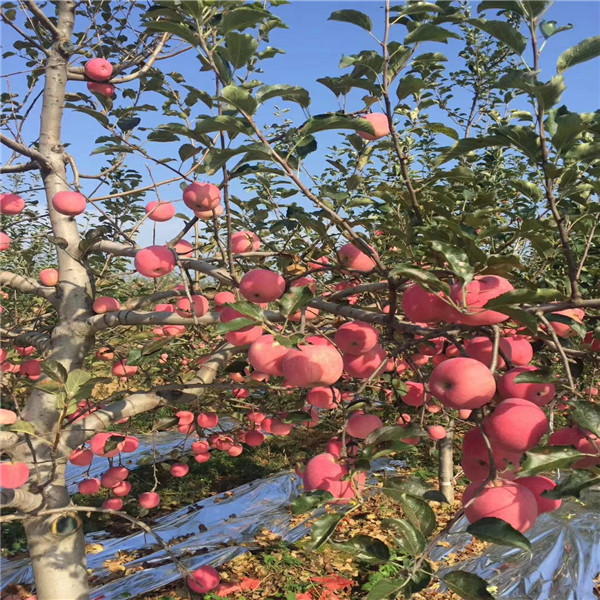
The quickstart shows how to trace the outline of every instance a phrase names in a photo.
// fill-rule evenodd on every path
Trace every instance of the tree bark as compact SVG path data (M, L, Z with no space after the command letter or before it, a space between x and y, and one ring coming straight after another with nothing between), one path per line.
M54 237L65 239L66 247L57 249L60 280L56 294L57 324L51 335L50 350L46 358L61 363L68 372L82 366L84 357L93 343L93 334L84 322L92 313L91 280L81 258L79 247L80 237L75 219L58 213L54 209L51 201L56 192L68 190L66 168L66 156L62 141L62 122L67 80L68 54L75 21L75 0L62 0L56 4L57 16L57 39L50 49L45 67L45 81L40 129L39 151L44 160L40 170L45 190ZM26 519L24 523L35 581L38 600L83 600L89 597L88 577L85 556L85 544L80 520L59 513L47 516ZM25 404L21 417L35 427L36 434L18 448L14 457L29 464L32 475L29 484L29 493L41 495L44 509L67 508L71 500L65 484L65 470L68 456L66 446L59 443L63 412L54 395L35 389Z
M453 482L454 475L453 452L453 426L451 423L447 428L447 435L439 443L439 490L451 505L454 501L455 496Z

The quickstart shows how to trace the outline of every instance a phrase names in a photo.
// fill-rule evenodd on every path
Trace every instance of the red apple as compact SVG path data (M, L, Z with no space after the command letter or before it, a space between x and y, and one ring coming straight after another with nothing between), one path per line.
M360 137L366 140L371 141L377 140L390 134L390 128L388 118L385 113L370 113L360 117L370 122L373 126L374 134L361 131L357 132Z
M90 79L97 82L103 82L108 81L111 77L113 72L113 68L110 62L101 58L94 58L87 62L84 67L85 75Z
M556 391L554 384L550 383L518 383L514 380L523 373L534 372L539 370L533 366L525 366L512 369L502 376L498 382L498 392L504 398L523 398L539 406L543 406L549 403L555 397Z
M24 210L25 206L25 202L23 198L15 194L0 194L0 215L15 215L19 214Z
M363 252L357 247L349 242L338 251L340 264L344 269L349 269L365 273L369 273L375 269L376 265L375 261L368 255ZM371 251L375 252L371 247Z
M338 381L343 371L343 359L337 350L330 345L301 345L298 350L290 349L282 361L282 371L288 385L292 387L315 387L332 385Z
M353 321L344 324L337 329L334 338L334 342L344 354L359 355L369 352L378 344L379 338L379 332L372 326L366 322L358 321Z
M96 298L93 304L93 309L97 314L101 314L120 310L121 306L120 302L116 299L112 297L104 296Z
M256 269L245 274L240 281L240 293L249 301L255 303L267 303L272 302L280 298L285 291L286 283L284 279L278 273L265 269Z
M146 208L146 212L149 219L158 222L164 222L173 218L176 212L175 206L169 202L152 201L147 204Z
M220 582L220 576L217 570L211 566L206 565L196 570L188 577L187 581L188 585L192 591L202 594L205 594L216 588Z
M348 421L345 428L348 434L358 439L366 439L372 432L381 427L383 423L380 418L375 415L364 414L362 411L353 412Z
M10 247L11 241L10 237L6 234L4 232L0 232L0 251L4 251L8 249Z
M160 502L160 497L158 493L154 492L144 492L139 497L139 503L143 508L150 509L156 508Z
M260 337L252 343L248 351L248 363L256 370L269 375L279 376L283 376L282 363L289 350L289 349L276 341L275 336L271 334L267 334Z
M61 214L73 217L83 213L86 209L87 203L85 196L77 192L69 191L62 191L55 194L52 199L52 204L55 210Z
M88 90L99 95L111 98L115 93L116 89L115 86L109 83L93 82L88 82L87 85Z
M256 234L249 231L240 231L232 234L231 241L232 252L235 254L240 254L259 250L261 246L260 240Z
M165 246L159 246L157 245L148 247L137 252L135 258L135 268L137 272L146 277L153 278L157 278L166 275L174 270L176 263L174 252Z
M183 200L187 207L194 211L206 211L215 209L221 200L221 191L216 185L209 183L202 183L194 182L187 187L183 192Z
M53 287L57 285L59 281L59 270L52 268L44 269L39 273L39 279L41 283L45 286Z

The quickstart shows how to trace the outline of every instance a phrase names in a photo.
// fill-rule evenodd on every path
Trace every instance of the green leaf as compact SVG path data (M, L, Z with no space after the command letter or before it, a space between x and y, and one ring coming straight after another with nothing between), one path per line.
M572 470L567 479L558 484L554 489L543 492L542 497L552 499L558 499L570 496L579 498L583 490L600 483L600 475L588 470L580 469ZM518 479L515 481L518 483Z
M539 186L531 182L523 180L511 180L507 183L522 194L526 196L535 201L541 201L543 196L542 191Z
M156 20L156 21L145 22L145 28L156 31L167 32L172 34L186 41L195 47L199 44L199 39L196 33L186 25L172 22L165 20Z
M560 382L560 378L554 377L551 373L544 371L526 371L519 374L514 380L515 383L556 383Z
M461 39L460 35L436 25L430 23L426 23L415 28L407 35L404 41L405 45L421 42L429 41L447 43L448 38Z
M315 522L312 527L310 540L306 547L308 551L313 551L317 550L326 543L333 533L344 516L344 513L336 513L326 515Z
M318 115L309 119L303 127L298 130L298 134L303 137L317 132L334 129L338 129L358 131L374 134L373 126L370 122L363 118L356 118L343 115L333 114L326 114L322 115Z
M55 381L63 384L67 381L68 373L64 366L56 361L52 360L46 360L41 363L41 369L44 374Z
M69 373L65 386L65 391L68 397L72 398L77 395L81 388L92 378L91 374L82 369L75 369Z
M435 531L437 524L435 514L429 505L423 500L414 496L406 494L402 494L398 501L401 505L406 519L418 530L426 537Z
M441 253L449 264L450 268L465 284L470 282L473 278L474 274L474 269L470 264L468 255L465 251L450 244L437 240L431 240L430 243L434 251Z
M558 33L572 29L573 25L569 23L565 26L557 27L557 22L553 20L551 21L544 21L546 20L540 22L540 30L545 39L547 39L554 35L558 34Z
M406 520L390 518L386 518L382 520L382 526L387 530L391 530L394 534L396 543L401 554L405 554L411 556L419 556L424 550L427 543L425 536L410 523Z
M406 581L401 579L388 578L377 581L371 588L367 596L367 600L383 600L396 599L399 593L405 589Z
M301 495L295 498L291 504L292 514L296 515L306 513L325 504L335 497L330 492L322 490L316 490Z
M422 78L411 75L407 75L401 79L397 88L396 95L397 93L398 100L402 100L412 94L414 94L422 89L426 84Z
M526 551L531 552L531 543L523 534L515 529L506 521L493 517L487 517L471 523L467 528L466 531L481 540L495 543L501 545L519 548Z
M292 286L289 290L278 302L282 313L286 318L307 306L314 297L313 293L308 286Z
M466 155L479 149L494 146L504 146L508 145L505 139L499 136L491 135L475 138L467 138L459 140L454 146L438 157L435 161L435 165L438 166L453 159Z
M132 130L140 124L141 120L139 117L130 117L126 118L122 118L117 121L117 125L121 131L126 132Z
M371 564L379 564L387 562L390 558L390 553L389 549L385 543L377 539L367 535L355 535L344 542L334 543L330 544L336 549L341 550L350 554L358 560Z
M389 274L391 277L404 276L428 290L433 291L442 291L448 295L450 295L450 288L447 283L442 281L429 271L425 270L421 270L405 265L396 265Z
M248 64L258 47L258 41L255 36L248 34L243 34L235 32L229 32L225 37L225 41L226 57L234 68L241 68Z
M196 147L191 144L185 143L178 149L178 153L181 161L185 161L192 157L196 155L203 150L201 147Z
M459 595L466 600L494 600L494 596L487 590L487 582L476 574L461 570L457 570L447 573L442 577L442 581L447 585L450 590Z
M586 455L577 450L568 446L551 446L553 447L537 448L526 452L526 458L519 471L519 477L526 477L553 470L569 468L574 463L581 459L586 457Z
M518 288L494 298L486 303L485 307L490 309L514 304L531 304L544 303L556 300L567 300L566 296L558 290L544 288L534 289Z
M8 427L4 426L3 429L17 433L22 433L31 435L35 434L35 428L33 424L22 420L18 420L18 421Z
M528 328L533 335L536 335L538 330L538 321L536 316L531 313L520 309L514 306L504 306L494 309L508 316L514 321L523 325Z
M254 115L258 105L256 100L248 90L234 85L228 85L221 91L221 95L228 103L249 115Z
M256 97L259 103L263 103L272 98L279 97L285 100L295 102L304 108L308 108L310 104L310 96L307 90L299 86L284 84L280 84L276 85L265 85L258 89L256 93Z
M164 130L158 129L150 132L147 137L148 141L161 142L168 142L179 141L179 136L174 133Z
M557 64L557 71L560 73L573 66L587 61L600 55L600 36L595 36L586 39L565 51L559 58Z
M244 316L260 322L263 320L263 312L262 308L258 305L250 302L239 301L237 302L227 303L228 307L232 308Z
M524 35L519 32L511 23L505 21L478 19L469 19L468 23L492 36L507 45L519 55L523 53L527 45L527 41Z
M520 3L524 10L527 15L534 18L544 13L544 12L550 4L549 0L520 0Z
M569 412L572 419L583 428L600 437L600 406L590 402L579 401L569 404L572 408Z
M333 12L328 19L328 20L352 23L368 31L372 31L372 22L369 16L360 11L351 9L346 9Z
M405 427L397 425L392 425L388 426L382 426L371 433L365 440L364 444L368 446L371 445L376 445L382 442L393 441L400 441L403 439L413 437L423 437L427 434L417 425Z
M247 318L237 318L225 323L221 323L217 326L216 333L219 334L224 334L230 332L239 330L249 326L255 326L256 324L255 320Z
M436 133L441 133L455 140L455 141L459 139L459 134L452 128L444 124L440 123L431 123L428 125L428 129Z
M101 124L107 128L109 124L109 121L106 115L100 112L93 109L87 107L83 107L75 105L70 105L69 103L68 107L79 112L89 115Z
M271 14L257 7L242 6L226 12L223 17L220 24L220 28L222 32L227 33L234 30L243 30L247 28L254 27L265 20Z
M546 315L547 321L562 323L569 326L582 340L584 338L587 332L585 327L582 323L575 319L566 315L558 314L554 313L550 313Z
M520 15L524 14L521 6L519 0L485 0L477 4L477 9L478 13L488 10L498 9L500 11L504 11L509 10L514 12Z

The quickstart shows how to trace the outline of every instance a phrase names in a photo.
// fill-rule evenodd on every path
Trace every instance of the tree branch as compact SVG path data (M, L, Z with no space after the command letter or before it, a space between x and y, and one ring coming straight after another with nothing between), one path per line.
M15 328L8 330L4 328L0 328L0 331L3 338L11 340L15 346L24 347L33 346L43 353L48 352L51 348L51 340L50 336L44 333L36 331L29 331L19 328Z
M183 317L175 313L165 311L149 312L126 311L121 310L102 314L91 317L86 322L92 331L98 331L119 326L148 325L182 325L189 326L214 324L220 322L218 313L209 313L201 317L191 318Z
M0 166L0 174L11 173L20 173L25 172L39 168L38 164L34 161L29 162L16 165L8 165Z
M3 134L0 134L0 142L12 150L18 153L28 157L34 160L45 168L48 168L48 162L41 153L34 149L30 148Z
M21 488L15 489L6 489L2 488L0 491L0 505L3 509L10 508L14 508L26 513L32 512L37 510L43 505L44 501L42 494L33 494Z
M55 40L60 38L60 31L56 26L36 4L35 0L25 0L26 3L30 10L34 15L46 28L52 35Z
M43 298L52 303L57 302L56 293L54 288L41 285L34 279L6 271L0 271L0 286L6 286L23 293L35 295Z

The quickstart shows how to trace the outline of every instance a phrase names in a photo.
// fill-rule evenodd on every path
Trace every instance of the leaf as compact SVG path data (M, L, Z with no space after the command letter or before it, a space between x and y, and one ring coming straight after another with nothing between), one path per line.
M493 517L486 517L468 525L466 531L481 540L495 543L501 545L519 548L527 552L531 552L531 543L523 534L515 529L506 521Z
M228 103L249 115L254 115L258 105L256 100L248 90L234 85L228 85L221 91L221 95Z
M232 308L244 316L259 322L263 321L263 313L262 309L259 305L249 302L240 301L236 302L230 302L226 304L228 307Z
M397 88L396 95L397 93L398 100L402 100L412 94L414 94L422 89L426 84L422 78L411 75L407 75L401 79Z
M559 378L552 376L552 374L548 372L542 371L526 371L521 373L514 379L514 383L556 383L561 382Z
M168 142L179 141L179 136L172 132L159 129L150 132L147 137L148 141L161 142Z
M427 434L417 425L413 425L406 427L397 425L381 426L374 431L365 439L364 444L367 445L376 445L382 442L391 441L399 441L406 438L413 437L423 437Z
M242 6L229 11L225 13L221 21L220 26L221 31L225 33L235 30L243 30L250 27L254 27L265 20L271 14L257 7Z
M401 505L406 519L427 538L436 528L437 524L435 514L429 505L423 500L414 496L403 493L398 501Z
M186 41L195 47L199 44L199 39L196 33L190 29L187 25L172 22L165 20L158 20L147 22L144 25L146 29L170 33Z
M440 123L431 123L428 125L428 129L436 133L441 133L455 140L455 141L459 139L459 134L452 128L444 124Z
M179 156L181 161L185 161L202 151L202 147L196 147L191 144L186 143L181 146L178 151ZM186 219L187 221L187 216Z
M469 258L465 251L450 244L437 240L431 240L430 243L434 251L441 253L449 264L450 268L464 283L468 283L473 279L474 273L474 268L470 265Z
M485 10L499 9L499 11L504 11L509 10L514 12L520 15L523 15L523 11L519 1L515 0L484 0L478 4L477 10L479 14Z
M396 277L400 275L410 278L414 282L431 291L442 291L448 295L450 295L450 288L447 283L442 281L429 271L416 269L416 268L404 265L398 265L392 269L389 275L392 277Z
M387 545L383 542L377 539L367 535L355 535L344 542L332 543L332 547L341 550L350 554L358 560L371 564L379 564L387 562L390 558L390 551Z
M329 20L351 23L368 31L372 31L372 22L369 16L359 10L347 9L333 12L328 19Z
M570 404L572 408L569 413L572 419L583 428L600 437L600 406L589 402L578 401Z
M41 363L41 369L44 374L55 381L63 384L67 381L68 373L63 365L53 360L46 360Z
M376 582L370 590L367 596L367 600L382 600L395 599L400 592L405 588L405 581L400 579L386 578Z
M466 600L494 600L494 596L491 595L487 589L487 582L476 574L460 570L456 570L443 575L442 580L448 587L452 591L459 595Z
M75 369L69 373L67 380L65 384L65 391L68 397L72 398L77 395L80 389L91 379L92 375L84 370L82 369Z
M225 323L221 323L217 326L216 333L221 334L239 330L249 326L255 326L256 322L252 319L246 318L237 318Z
M109 124L109 121L106 115L100 112L93 109L87 107L83 107L75 105L70 105L69 103L68 107L79 112L89 115L101 124L107 128Z
M513 304L531 304L544 303L556 300L567 300L566 296L558 290L545 288L535 289L518 288L494 298L485 304L486 309L496 308Z
M258 47L258 41L253 35L234 32L229 32L225 37L225 46L227 58L234 68L242 68L250 61Z
M35 428L33 424L22 420L18 420L18 421L11 425L5 428L6 430L18 433L30 434L31 435L35 434Z
M511 23L505 21L478 19L469 19L468 23L492 36L505 44L515 51L519 55L523 53L527 45L527 41L524 35L519 32Z
M344 516L342 513L335 513L326 515L315 522L312 527L310 540L307 546L307 550L312 551L318 550L322 546L324 545L331 536Z
M429 41L447 43L448 38L461 39L460 35L443 28L437 25L427 23L417 27L406 36L404 43L406 45L419 42Z
M335 497L330 492L322 490L316 490L304 494L295 498L291 504L292 514L296 515L308 512L325 504Z
M122 118L117 121L117 125L121 131L125 132L130 131L137 127L142 120L138 117L131 117L127 118Z
M307 306L314 297L313 293L308 286L292 286L289 290L278 302L282 313L286 318Z
M390 518L386 518L382 520L382 526L387 530L392 530L394 534L396 543L401 554L412 556L420 555L425 549L427 542L425 536L410 523L406 520Z
M373 126L370 122L363 118L356 118L343 115L333 114L327 114L323 115L318 115L309 119L303 127L298 130L299 135L303 137L317 132L334 129L344 129L369 133L374 134Z
M572 29L573 25L569 23L565 26L557 27L557 22L553 20L551 21L547 21L543 20L540 24L540 30L545 39L547 39L554 35L558 34L558 33Z
M256 93L256 97L259 103L263 103L272 98L279 97L285 100L295 102L304 108L308 108L310 104L310 97L309 93L306 89L299 86L284 84L279 84L277 85L265 85L258 89Z
M435 166L438 166L448 161L468 154L476 150L492 146L507 146L507 141L499 136L491 135L476 138L465 138L458 141L454 146L438 157L435 161Z
M573 66L587 61L600 55L600 36L595 36L586 39L565 51L559 58L557 64L557 71L560 73Z
M600 483L600 475L588 470L578 469L572 471L569 475L567 479L563 481L551 490L548 490L542 493L542 497L552 499L559 499L570 496L579 498L583 490L596 484Z
M519 477L526 477L553 470L569 468L574 463L581 459L586 457L586 455L575 449L568 446L551 446L553 447L537 448L526 452L526 458L519 471Z

